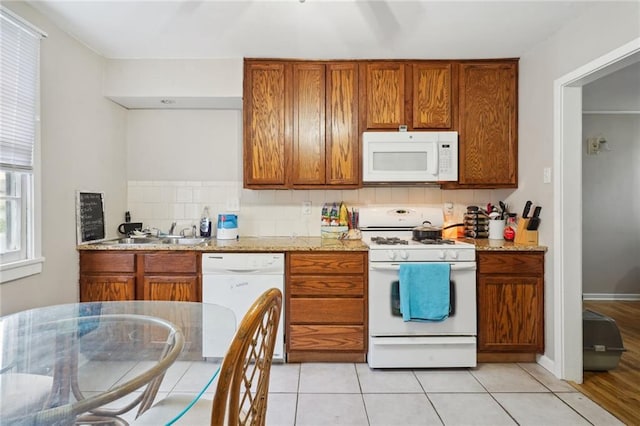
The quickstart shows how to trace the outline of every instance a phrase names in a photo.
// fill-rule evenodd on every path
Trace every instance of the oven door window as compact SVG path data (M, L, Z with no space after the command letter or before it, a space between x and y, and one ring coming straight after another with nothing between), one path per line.
M402 317L402 314L400 310L400 300L399 281L397 280L392 282L391 281L390 292L390 301L391 315L393 316ZM450 296L449 313L449 317L453 317L455 314L455 307L456 295L455 290L456 288L455 283L452 279L450 282Z
M472 335L476 333L476 272L475 263L451 263L452 267L450 278L452 282L451 293L451 314L446 320L433 322L403 321L402 316L398 314L399 304L398 270L390 263L371 264L369 272L368 300L369 316L369 331L371 336Z

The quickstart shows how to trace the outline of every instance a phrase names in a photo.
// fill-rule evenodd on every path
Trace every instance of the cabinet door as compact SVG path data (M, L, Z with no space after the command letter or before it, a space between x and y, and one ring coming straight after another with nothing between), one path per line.
M150 276L145 276L143 280L143 288L144 300L184 301L195 302L199 302L198 293L198 277L187 275L182 276L178 275L152 275Z
M358 126L358 63L331 63L326 66L327 85L326 98L326 152L327 158L326 185L359 185L361 163Z
M430 63L413 63L412 68L412 78L413 82L412 101L413 106L412 115L412 129L450 129L452 126L453 104L452 71L453 65L449 63Z
M160 252L140 255L140 268L144 274L141 291L145 300L191 301L196 302L201 300L200 296L198 273L199 257L197 253L191 252Z
M135 275L131 274L115 274L103 275L81 274L80 279L80 302L113 301L120 301L135 300Z
M316 63L294 63L293 68L293 127L292 150L292 175L291 184L296 185L317 185L325 183L326 168L325 139L325 65Z
M364 72L364 90L361 94L366 100L362 106L365 117L365 129L396 129L401 125L407 124L405 118L405 64L398 62L372 62L363 66Z
M478 350L490 352L543 352L543 346L543 281L541 277L533 276L479 275L478 308L479 317L478 330Z
M246 187L257 186L278 188L286 186L286 162L288 145L286 139L290 137L288 113L290 109L287 86L289 79L290 68L284 63L254 62L246 61L244 75L244 182Z
M480 187L517 187L517 62L494 63L464 63L460 65L460 82L459 107L460 115L459 138L459 184Z

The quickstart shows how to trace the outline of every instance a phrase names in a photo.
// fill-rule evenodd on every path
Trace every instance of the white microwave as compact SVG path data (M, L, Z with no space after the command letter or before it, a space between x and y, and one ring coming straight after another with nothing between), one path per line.
M399 182L425 182L458 181L458 133L453 131L443 132L406 132L363 132L363 182L382 182L386 183Z

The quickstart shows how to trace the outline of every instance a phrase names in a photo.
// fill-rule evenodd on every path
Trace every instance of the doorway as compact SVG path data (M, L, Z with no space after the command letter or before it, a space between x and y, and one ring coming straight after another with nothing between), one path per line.
M557 172L557 178L554 183L554 220L557 225L554 230L555 249L554 254L554 283L554 324L556 372L564 379L583 383L582 342L582 217L575 212L582 212L582 199L581 195L582 181L582 86L621 69L629 65L640 61L640 39L636 39L566 75L554 82L554 167Z

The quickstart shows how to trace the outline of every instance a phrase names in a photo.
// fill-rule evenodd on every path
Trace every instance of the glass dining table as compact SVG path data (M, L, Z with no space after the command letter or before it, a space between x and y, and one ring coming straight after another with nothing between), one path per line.
M37 425L87 423L111 419L117 424L125 424L121 415L134 411L139 415L153 404L167 372L172 366L182 361L211 363L208 374L198 374L190 378L192 386L204 390L218 371L222 359L209 356L229 346L237 326L236 318L232 310L220 305L188 302L150 301L125 301L65 304L33 309L0 318L0 425ZM165 420L171 424L172 417Z

